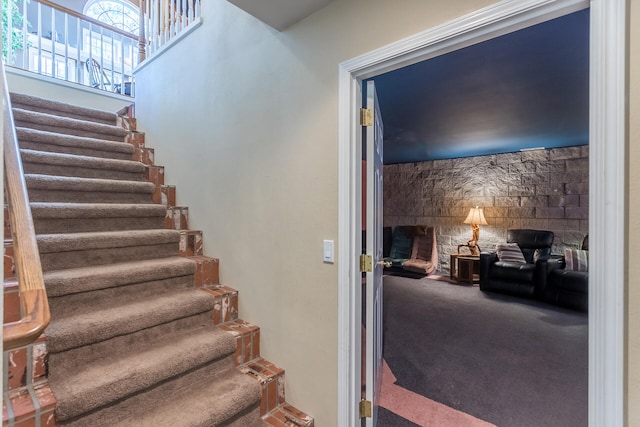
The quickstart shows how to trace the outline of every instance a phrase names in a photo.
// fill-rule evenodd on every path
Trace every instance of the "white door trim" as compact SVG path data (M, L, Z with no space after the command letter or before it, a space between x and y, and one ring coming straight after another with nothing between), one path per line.
M587 7L591 5L590 86L590 243L591 257L599 261L591 265L589 297L589 426L624 426L624 303L625 217L625 185L626 55L626 0L505 0L434 28L339 64L339 210L338 347L338 425L347 427L359 424L357 405L360 398L360 372L355 372L360 324L355 289L360 285L357 258L361 250L357 200L360 193L360 177L356 172L356 162L361 162L361 153L357 151L359 93L358 86L362 80L380 74Z

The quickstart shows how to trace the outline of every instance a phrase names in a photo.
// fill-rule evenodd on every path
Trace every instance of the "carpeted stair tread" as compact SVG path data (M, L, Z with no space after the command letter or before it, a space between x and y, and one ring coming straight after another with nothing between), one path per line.
M36 202L79 202L83 203L92 202L119 203L152 203L155 185L149 182L127 181L90 178L81 178L65 177L37 174L25 174L25 179L29 193L30 200Z
M145 167L142 163L130 160L105 159L86 156L21 149L20 151L25 173L32 173L72 177L112 179L135 181L143 181Z
M26 110L13 107L13 114L16 126L25 127L64 134L109 140L122 142L129 132L123 128L118 126L92 122Z
M150 327L212 310L214 305L214 299L207 293L197 289L180 289L172 293L141 300L132 300L127 304L112 307L108 306L97 308L93 307L87 308L80 315L71 315L64 317L53 318L47 330L47 347L50 353L54 353L107 340L111 338L133 333Z
M147 204L67 203L59 203L35 202L30 204L36 233L41 234L127 230L157 229L164 228L164 221L166 214L166 207L161 205Z
M37 240L40 252L41 263L43 271L48 271L72 268L91 265L96 266L131 261L171 257L178 255L179 248L180 232L172 230L154 229L150 230L136 230L54 234L38 235Z
M194 274L196 263L186 258L174 257L130 262L116 263L102 266L98 268L92 266L45 272L44 277L48 296L53 298L71 294L88 292L103 289L128 285L134 283L140 283L172 277L177 277Z
M69 422L62 422L57 425L68 427L94 426L99 427L152 427L165 426L198 427L228 426L233 427L268 427L259 416L259 401L261 392L258 382L233 368L221 369L218 363L206 365L189 373L103 410L92 413L85 417Z
M95 249L110 248L120 248L132 246L148 246L156 244L173 243L179 242L180 238L180 232L173 230L131 230L127 231L95 232L37 235L38 246L41 254L45 253L66 252Z
M11 104L15 108L19 108L78 119L113 125L117 124L117 115L116 113L60 102L23 94L15 93L10 93Z
M192 330L166 336L161 341L145 344L143 348L129 348L127 354L118 354L98 360L88 360L82 369L70 371L61 368L49 376L57 401L56 414L59 420L65 420L106 405L141 391L161 382L234 353L235 349L235 339L232 335L217 328L212 323Z
M128 160L132 159L135 148L132 144L121 142L104 140L100 139L68 135L28 128L18 127L16 133L19 143L22 148L33 149L43 151L82 155L101 158L111 158L124 160Z

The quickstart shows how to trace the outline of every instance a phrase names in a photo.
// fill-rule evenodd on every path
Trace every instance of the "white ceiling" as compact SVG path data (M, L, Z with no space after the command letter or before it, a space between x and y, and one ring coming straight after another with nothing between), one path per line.
M275 29L281 31L310 15L333 1L334 0L227 0Z

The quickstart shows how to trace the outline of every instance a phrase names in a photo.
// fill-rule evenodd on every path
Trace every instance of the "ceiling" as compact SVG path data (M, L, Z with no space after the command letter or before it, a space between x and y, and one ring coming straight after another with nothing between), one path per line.
M382 75L374 77L384 123L384 163L390 164L501 153L541 147L549 148L588 144L589 108L589 10L583 10Z
M230 2L274 28L281 31L310 15L333 1L331 0L231 0L227 0Z

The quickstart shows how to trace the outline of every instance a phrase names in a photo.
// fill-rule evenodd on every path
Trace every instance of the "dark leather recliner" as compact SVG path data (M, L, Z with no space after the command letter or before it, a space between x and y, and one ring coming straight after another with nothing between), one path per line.
M542 269L540 286L543 297L547 302L586 312L588 309L588 280L589 276L588 271L574 271L565 269L566 264L564 257L560 257L540 261L540 268ZM583 240L581 250L588 250L588 234Z
M526 263L522 263L506 261L500 261L496 252L482 252L480 256L480 290L485 291L490 291L506 293L526 297L541 297L540 289L537 284L541 271L536 268L536 261L550 256L555 233L549 231L522 229L507 230L507 243L517 243L523 253Z

